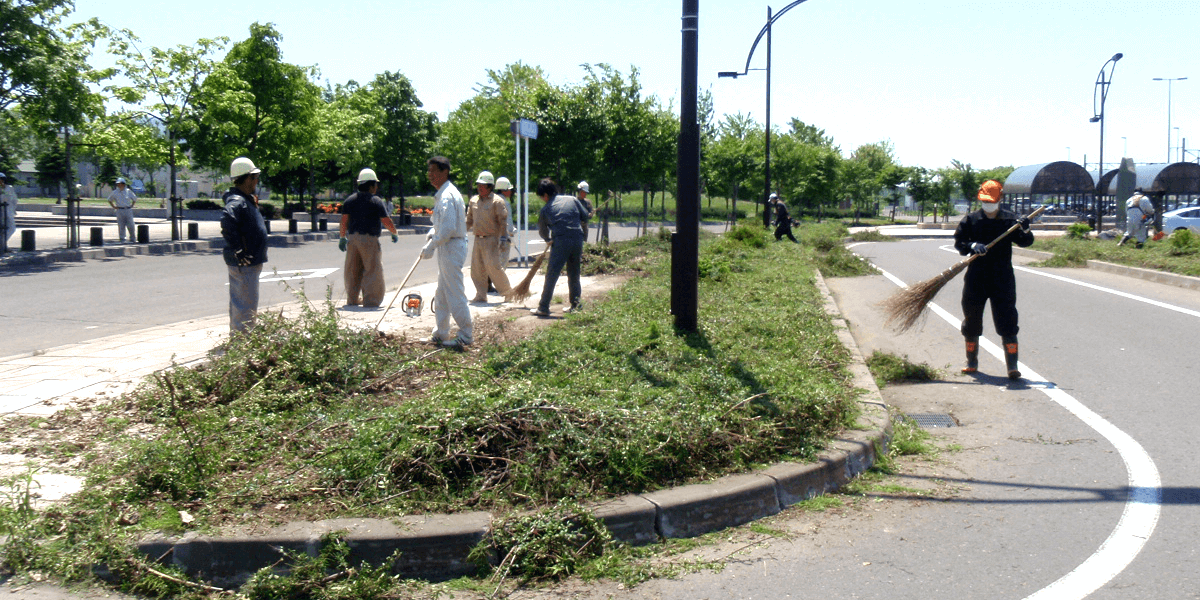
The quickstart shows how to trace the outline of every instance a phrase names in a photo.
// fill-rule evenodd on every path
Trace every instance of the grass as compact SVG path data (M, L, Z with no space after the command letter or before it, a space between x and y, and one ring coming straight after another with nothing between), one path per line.
M1055 238L1037 238L1031 249L1054 253L1054 257L1037 263L1038 266L1079 268L1085 267L1088 260L1096 260L1140 268L1156 270L1190 276L1200 277L1200 237L1188 231L1179 231L1159 241L1148 241L1142 249L1137 249L1131 242L1119 247L1115 240L1079 239L1066 236Z
M205 366L162 372L101 412L95 423L106 435L87 448L87 486L68 503L40 513L0 511L10 537L0 556L8 570L50 572L67 581L91 580L94 565L103 564L124 590L161 597L194 593L193 588L154 574L129 542L153 530L218 532L222 527L343 516L388 517L426 511L490 510L496 512L560 510L562 498L596 499L689 483L778 461L811 459L829 437L854 423L857 393L845 368L850 356L838 340L813 281L815 265L841 266L845 272L861 272L862 262L841 260L843 227L800 227L804 245L768 242L762 227L748 226L702 242L698 333L676 332L668 312L669 236L662 234L604 248L589 246L587 272L627 272L630 281L588 311L515 343L484 345L473 353L447 352L401 338L343 329L332 304L309 303L295 320L264 313L250 335L237 337ZM552 557L508 566L513 577L534 579L593 569L613 555L608 551L569 566ZM496 539L496 552L539 542ZM264 596L294 584L263 578ZM351 568L329 556L323 569ZM552 543L545 556L571 554ZM645 565L629 579L661 571ZM513 519L512 532L530 528Z
M930 381L937 380L941 376L938 370L924 363L918 365L909 361L907 356L901 357L876 350L866 361L868 367L872 373L878 386L882 388L888 384L909 382Z

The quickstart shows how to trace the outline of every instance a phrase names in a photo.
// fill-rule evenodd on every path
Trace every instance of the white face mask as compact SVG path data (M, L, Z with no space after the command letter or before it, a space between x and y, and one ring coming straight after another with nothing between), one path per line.
M995 214L999 209L999 202L981 202L982 208L984 212L990 215Z

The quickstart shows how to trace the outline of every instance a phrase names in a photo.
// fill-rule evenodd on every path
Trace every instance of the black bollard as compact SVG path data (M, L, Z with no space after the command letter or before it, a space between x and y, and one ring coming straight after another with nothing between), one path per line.
M199 224L195 222L188 222L188 240L195 240L199 239Z
M35 251L36 247L35 238L35 230L22 230L21 235L21 250L27 252Z
M141 244L145 244L149 243L149 225L137 225L137 243Z
M90 242L91 246L103 246L103 227L90 227Z
M298 223L294 218L288 220L288 234L294 234L298 233Z
M319 231L323 232L328 230L328 222L326 219L322 219L320 220L319 221Z

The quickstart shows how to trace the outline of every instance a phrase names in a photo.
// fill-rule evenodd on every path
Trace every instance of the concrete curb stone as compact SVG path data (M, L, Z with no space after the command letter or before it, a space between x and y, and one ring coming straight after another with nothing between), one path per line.
M843 432L812 464L779 463L759 472L729 475L709 482L606 500L588 505L618 541L641 545L667 538L693 537L774 515L790 505L836 489L870 468L885 451L891 435L890 417L876 385L819 271L814 277L839 338L850 354L850 372L854 386L864 391L857 428ZM491 532L492 514L480 512L459 514L410 516L393 519L341 519L286 524L260 536L211 537L190 533L180 538L148 537L136 546L143 555L173 564L191 575L230 585L246 581L256 570L275 564L280 557L279 547L316 556L323 535L343 531L353 560L383 565L397 550L401 551L392 568L393 573L437 581L474 573L478 567L468 560L469 551ZM499 558L491 555L490 562L495 565Z

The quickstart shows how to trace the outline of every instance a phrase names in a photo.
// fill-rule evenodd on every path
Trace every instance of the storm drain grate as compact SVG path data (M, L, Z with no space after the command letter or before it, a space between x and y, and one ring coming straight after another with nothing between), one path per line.
M951 416L947 414L907 414L906 417L912 420L920 427L924 429L954 427L958 425Z

